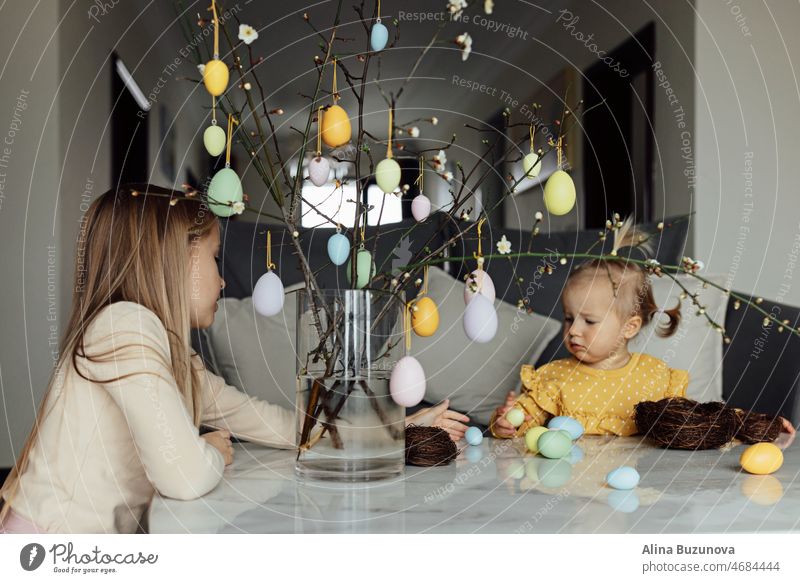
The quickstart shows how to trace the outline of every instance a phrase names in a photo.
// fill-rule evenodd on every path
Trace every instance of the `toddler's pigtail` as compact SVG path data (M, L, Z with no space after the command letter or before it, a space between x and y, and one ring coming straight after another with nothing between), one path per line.
M677 330L681 321L681 303L679 299L677 304L674 308L666 310L654 310L651 314L651 318L656 320L658 323L656 331L657 335L663 338L671 337ZM663 322L659 317L662 313L668 317L668 322Z

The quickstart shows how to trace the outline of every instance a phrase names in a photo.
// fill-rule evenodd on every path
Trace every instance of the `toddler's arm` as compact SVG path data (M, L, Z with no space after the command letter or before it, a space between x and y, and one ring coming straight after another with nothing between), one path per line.
M523 388L523 393L518 399L514 400L514 393L511 392L507 395L506 402L503 406L497 408L490 423L490 429L494 437L499 438L509 438L522 436L532 427L543 425L550 416L550 414L539 406L531 396ZM507 411L514 407L519 408L525 413L525 420L520 427L515 428L504 418Z

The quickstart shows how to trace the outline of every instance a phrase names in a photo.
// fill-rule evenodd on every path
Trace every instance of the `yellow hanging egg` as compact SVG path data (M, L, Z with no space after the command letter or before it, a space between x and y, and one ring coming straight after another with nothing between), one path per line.
M783 454L780 448L771 443L764 442L754 444L745 449L740 458L740 463L743 469L752 474L758 474L760 475L771 474L778 470L783 464Z
M385 194L389 194L395 191L399 186L401 178L401 169L398 163L392 158L386 158L377 164L375 171L375 176L377 184Z
M226 90L229 80L229 71L227 65L222 61L218 59L213 59L205 64L203 75L203 81L206 88L211 95L215 96L219 96Z
M413 304L411 319L412 328L417 335L423 337L428 337L433 335L439 327L439 314L438 309L434 301L428 297L422 297Z
M321 128L323 142L330 147L335 148L343 145L350 141L352 132L351 123L345 110L338 105L331 105L323 114Z
M573 209L576 198L576 192L573 180L567 173L562 170L557 170L548 179L544 191L544 202L549 213L556 215L565 215Z
M217 125L211 125L205 129L203 137L204 145L208 153L212 156L218 156L225 150L226 144L226 135L224 130Z

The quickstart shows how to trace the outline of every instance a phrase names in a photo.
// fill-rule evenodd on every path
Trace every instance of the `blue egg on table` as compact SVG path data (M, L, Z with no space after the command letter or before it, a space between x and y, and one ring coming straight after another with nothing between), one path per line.
M480 429L476 427L469 427L465 433L465 438L468 444L474 446L480 445L483 440L483 435Z
M373 51L380 51L384 49L388 41L388 37L389 35L387 27L380 22L376 22L372 28L370 39L371 47Z
M630 490L634 488L638 485L640 478L639 473L633 468L629 466L622 466L613 470L607 474L606 479L607 484L611 487L618 490Z
M568 482L571 477L572 471L572 467L565 459L543 459L537 469L540 484L544 487L551 488L557 488L562 486Z
M610 493L607 499L608 505L616 511L624 513L632 513L638 509L640 502L637 492L633 490L615 490Z
M349 239L344 235L340 233L335 233L328 239L327 248L329 257L334 264L338 266L343 265L347 260L351 249Z
M561 430L565 430L569 432L572 440L578 439L583 435L585 430L582 424L575 419L567 416L555 416L547 424L548 429Z

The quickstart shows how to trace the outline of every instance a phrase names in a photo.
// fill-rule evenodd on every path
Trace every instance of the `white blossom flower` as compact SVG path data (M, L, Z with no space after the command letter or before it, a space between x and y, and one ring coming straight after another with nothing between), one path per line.
M543 220L543 214L541 211L537 211L535 214L535 220L539 221Z
M484 0L484 9L485 13L491 15L493 11L494 4L494 0Z
M438 118L434 116L434 117L431 118L430 121L434 126L438 124Z
M446 166L447 160L446 154L444 150L440 150L437 154L433 156L433 160L439 170L443 169Z
M258 38L258 32L252 27L246 24L240 24L239 29L238 38L246 44L249 45Z
M419 137L420 133L420 131L418 127L415 126L410 128L408 133L411 137L415 138Z
M201 63L197 65L197 68L201 75L204 75L205 68L205 64Z
M468 5L466 0L448 0L447 8L451 15L451 20L456 20L460 19L463 11Z
M243 202L239 201L232 203L232 208L234 213L238 215L240 215L244 212L245 208L245 206Z
M499 254L509 254L511 251L511 242L507 240L506 236L504 234L499 242L497 242L496 244Z
M456 44L460 47L462 56L462 61L466 61L468 57L471 52L472 46L472 39L469 33L464 32L456 38Z
M701 260L695 260L694 263L695 268L696 271L700 271L704 269L705 265L704 264Z
M452 172L448 171L446 172L445 172L441 175L449 182L451 182L453 180L454 176Z

